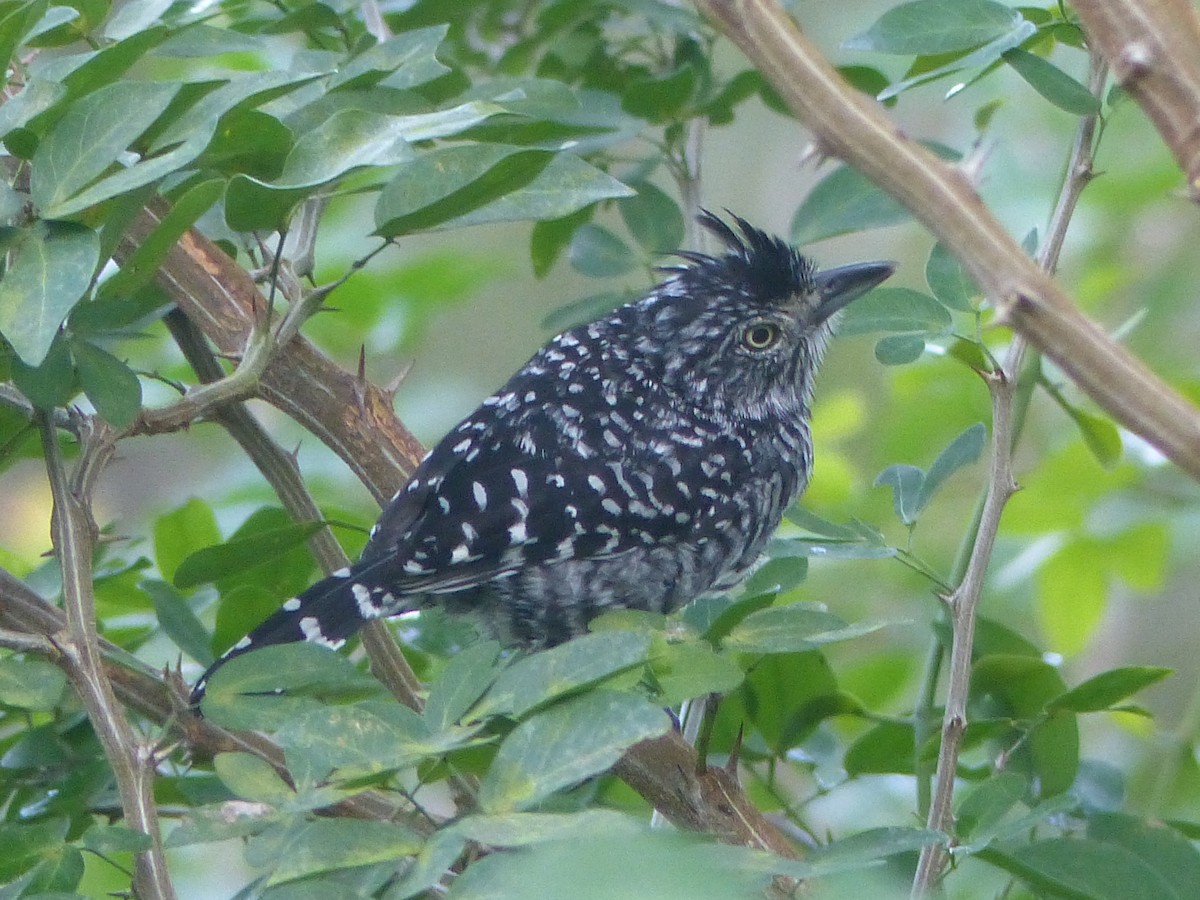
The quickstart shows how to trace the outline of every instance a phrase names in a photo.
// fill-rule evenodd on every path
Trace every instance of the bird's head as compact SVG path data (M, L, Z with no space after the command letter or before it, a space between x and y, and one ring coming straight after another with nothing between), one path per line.
M726 246L723 254L679 253L682 263L665 268L671 275L639 305L650 326L643 341L660 349L662 381L674 392L722 417L767 421L781 417L806 416L815 373L831 335L837 312L891 275L895 267L891 262L869 262L820 271L794 247L733 215L731 224L706 211L698 220Z

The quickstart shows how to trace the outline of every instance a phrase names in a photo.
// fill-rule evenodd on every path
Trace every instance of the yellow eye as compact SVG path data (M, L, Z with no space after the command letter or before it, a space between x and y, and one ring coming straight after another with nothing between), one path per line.
M745 347L754 351L761 351L767 349L777 343L781 335L779 327L771 322L760 321L747 326L742 335L742 340Z

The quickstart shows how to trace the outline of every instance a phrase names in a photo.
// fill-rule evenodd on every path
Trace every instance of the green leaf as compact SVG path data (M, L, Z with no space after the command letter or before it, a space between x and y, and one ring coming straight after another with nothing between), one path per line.
M174 510L157 518L153 526L154 555L158 570L166 581L173 581L179 563L196 548L219 543L221 537L212 508L206 501L193 496Z
M1167 882L1178 898L1191 897L1200 881L1200 856L1193 844L1174 830L1156 821L1145 821L1126 814L1115 813L1101 814L1089 816L1087 832L1089 838L1123 848L1133 853Z
M275 737L285 749L289 769L297 780L311 783L327 781L332 770L343 770L342 775L363 776L410 766L424 758L444 751L443 743L432 743L430 728L417 712L395 703L366 700L354 704L316 707L299 713L279 729Z
M925 339L918 335L899 334L885 336L876 343L874 354L877 360L884 365L903 365L916 361L924 352L926 345Z
M124 429L133 423L141 409L142 394L140 381L134 373L125 363L86 340L72 339L71 351L82 388L98 413L115 428Z
M655 123L665 124L677 118L695 94L698 78L695 66L686 63L664 77L653 76L635 77L621 93L622 110Z
M11 656L0 659L0 704L27 710L49 711L55 708L61 699L67 676L57 666L47 661L33 658L21 659Z
M894 83L880 92L876 98L882 103L893 101L899 94L912 88L966 69L977 70L974 75L957 83L948 93L947 97L954 95L968 84L978 79L1001 60L1003 53L1023 43L1038 32L1033 22L1022 20L1011 31L964 55L950 54L951 59L944 64L918 70L912 76ZM936 55L933 59L944 58Z
M586 207L562 218L535 222L531 232L530 245L530 253L535 277L542 278L549 272L562 253L569 245L577 228L590 219L594 207ZM543 321L543 327L547 327Z
M597 278L611 277L625 273L635 268L636 260L630 248L608 228L592 223L585 223L577 229L571 242L568 257L572 267L581 274Z
M891 485L892 486L895 515L907 526L915 522L921 510L920 500L926 473L918 467L906 464L893 464L882 471L873 482L873 486Z
M12 131L25 125L37 116L58 104L66 94L65 88L59 83L41 80L30 80L20 92L0 106L0 139L4 138Z
M920 490L918 505L918 512L926 507L942 483L961 468L974 463L979 459L987 438L987 428L980 422L970 426L957 436L938 456L925 474Z
M491 847L520 847L552 840L587 840L603 834L642 833L642 826L629 815L605 808L594 808L568 813L538 812L527 813L515 812L502 815L469 815L454 825L456 832L475 842Z
M229 183L225 206L227 223L235 230L275 229L285 223L294 207L318 187L334 180L354 169L366 166L389 166L411 159L414 153L409 145L411 120L418 117L394 117L357 109L346 109L335 113L318 128L301 136L288 154L281 175L272 184L247 175L236 175Z
M863 334L878 331L940 334L949 330L952 324L952 317L948 309L933 297L907 288L877 288L848 306L841 314L837 329L841 335Z
M202 707L205 716L216 724L235 729L275 730L297 720L302 714L321 707L320 700L347 701L381 695L383 688L377 680L355 668L346 658L321 646L305 642L268 646L232 659L218 670L209 682Z
M787 653L811 650L820 645L853 638L877 631L888 623L881 622L849 624L832 614L795 603L765 608L752 613L736 625L721 642L725 649L743 652L768 653Z
M399 900L416 897L424 897L429 890L439 883L444 875L461 855L467 844L467 839L454 828L445 828L435 832L426 842L398 883L389 890L387 896Z
M685 226L682 213L673 198L648 181L639 181L628 184L637 194L621 201L618 205L624 223L640 246L649 253L668 253L680 248L685 238Z
M0 856L0 881L6 882L11 881L44 860L53 859L59 851L67 833L68 821L64 819L40 821L24 824L0 823L0 845L6 849Z
M185 589L222 579L272 562L285 552L302 545L325 525L320 522L309 522L263 530L244 537L235 537L221 544L200 549L187 556L177 567L173 581L175 588Z
M32 0L32 2L6 4L0 8L0 68L7 73L12 55L46 13L48 6L48 0Z
M222 179L208 179L195 185L178 198L152 231L122 263L120 269L97 288L97 300L134 294L153 279L167 253L196 221L219 200L225 185Z
M151 597L159 624L176 645L198 663L206 667L216 659L210 647L210 636L189 605L186 599L167 583L155 580L148 580L140 583L139 587Z
M96 232L84 226L65 222L40 221L27 228L21 229L15 245L9 248L9 264L0 283L0 331L26 365L36 367L45 359L60 325L89 288L99 259L99 239Z
M908 210L854 169L843 165L823 178L811 191L793 216L790 229L791 237L795 243L806 244L847 233L904 223L912 219ZM863 301L857 300L850 308Z
M562 702L522 722L503 741L480 789L480 805L485 812L496 813L515 811L533 806L553 793L606 770L634 743L665 734L671 726L668 718L661 708L633 695L598 690Z
M82 840L83 846L101 855L109 855L122 852L143 852L150 849L152 842L150 835L125 826L95 824L84 833Z
M1018 48L1005 51L1003 58L1027 82L1048 101L1067 112L1080 116L1091 115L1099 112L1101 102L1085 86L1043 58Z
M896 722L886 722L875 726L856 739L845 752L844 765L849 776L869 774L914 774L913 762L915 737L912 724ZM934 733L922 752L922 759L930 763L936 759L939 734Z
M948 308L963 312L974 312L972 298L980 296L980 291L957 258L939 241L933 247L926 264L925 273L926 280L934 296Z
M1022 20L1020 12L1001 3L990 0L915 0L889 9L864 32L843 42L843 49L880 52L900 55L937 54L970 49L1000 37L1015 28Z
M796 587L806 579L808 571L808 555L791 554L786 556L779 556L769 559L753 573L745 583L744 590L749 595L786 592Z
M1028 785L1024 777L1014 772L998 772L974 787L958 803L955 819L958 835L972 842L977 842L1002 819L1025 795Z
M435 79L452 70L438 61L435 55L449 28L449 24L440 24L406 32L378 43L346 62L329 81L329 90L361 89L380 82L387 87L399 90L407 90Z
M1107 469L1113 469L1121 459L1123 452L1123 444L1119 430L1113 421L1105 416L1093 414L1074 406L1065 406L1066 410L1078 428L1088 448L1100 464Z
M423 715L431 730L440 731L458 722L485 692L501 669L497 664L500 646L496 641L486 640L458 652L450 660L441 675L430 684Z
M1173 673L1172 669L1147 666L1131 666L1109 670L1101 673L1049 701L1046 706L1047 711L1068 710L1075 712L1091 712L1105 710L1143 689L1164 679Z
M1052 838L1002 849L992 847L980 853L981 858L1021 878L1037 889L1051 892L1055 895L1092 900L1185 900L1191 894L1178 894L1161 875L1131 852L1117 845L1087 839Z
M57 217L78 211L82 207L68 202L112 166L114 160L132 144L164 112L179 89L179 85L165 82L125 82L107 85L76 101L40 143L32 161L31 194L34 202L45 217Z
M287 804L295 795L294 791L286 784L271 764L258 756L247 752L228 752L217 754L213 760L214 770L221 781L235 796L245 800L279 806Z
M478 717L500 714L520 716L535 707L563 694L575 691L613 675L644 663L650 648L650 635L632 631L611 631L582 636L550 649L538 652L516 662L502 673L476 710Z
M716 651L706 642L682 642L669 644L653 658L650 667L657 693L655 701L666 706L674 706L688 699L714 693L725 694L737 688L744 680L744 672L735 659L728 654Z
M417 853L424 842L415 832L395 823L344 819L320 818L304 823L299 830L291 833L282 847L271 854L278 861L266 884L271 885L320 873L386 862L394 865L399 858Z

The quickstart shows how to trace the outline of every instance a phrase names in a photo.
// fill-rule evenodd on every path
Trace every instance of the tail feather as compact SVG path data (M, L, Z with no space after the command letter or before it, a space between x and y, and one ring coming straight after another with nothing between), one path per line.
M344 569L316 583L302 594L285 601L279 609L227 651L208 668L194 686L191 695L191 703L194 707L202 700L209 680L218 669L230 660L250 651L268 646L301 641L308 641L337 649L370 620L406 611L406 607L384 588L365 580L366 571L357 570Z

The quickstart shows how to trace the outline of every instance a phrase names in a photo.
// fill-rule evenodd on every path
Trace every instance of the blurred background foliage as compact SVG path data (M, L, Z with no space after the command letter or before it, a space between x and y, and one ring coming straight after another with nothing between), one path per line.
M436 440L556 331L645 290L669 250L692 243L697 202L801 241L819 265L892 257L900 266L887 288L848 312L821 375L814 412L816 474L764 577L750 587L776 606L821 604L845 627L885 622L841 642L780 646L748 606L708 642L738 668L698 663L692 680L649 696L673 702L731 680L709 746L722 759L745 725L744 782L754 800L820 840L917 822L912 718L951 581L985 483L990 403L978 371L1012 339L930 236L852 172L805 157L806 135L760 78L687 7L647 0L382 4L393 40L377 46L354 3L13 3L0 4L0 49L12 55L1 118L11 184L0 192L9 265L0 286L6 379L36 406L79 405L121 425L195 378L159 323L164 297L148 282L80 291L64 332L12 338L38 298L18 281L19 244L57 228L52 245L100 262L118 225L155 191L193 203L195 224L253 270L263 257L242 231L272 232L309 196L331 188L315 241L315 283L338 279L387 237L396 243L348 277L302 333L349 368L364 347L367 378L396 386L397 413L426 445ZM1197 485L1115 425L1043 362L1014 455L1020 490L1008 504L984 593L973 714L982 724L963 758L962 843L979 843L945 882L950 896L1136 896L1149 865L1167 886L1138 896L1185 896L1200 863L1189 841L1200 833L1200 679L1193 644L1200 623ZM1095 170L1067 234L1059 277L1085 310L1181 392L1197 399L1196 217L1175 164L1138 108L1113 87L1094 99L1084 88L1088 56L1069 7L921 0L912 4L791 2L790 11L857 87L882 96L905 133L968 161L984 201L1032 248L1044 235L1080 115L1101 115ZM257 470L219 429L200 425L180 434L126 440L99 485L94 514L108 537L95 569L103 633L155 667L182 661L186 678L319 573ZM114 799L93 735L53 665L14 654L0 659L0 776L5 839L28 849L0 866L10 896L128 890L129 836L100 830ZM571 854L552 841L484 859L453 885L461 896L581 896L577 866L619 857L629 863L617 876L645 896L729 896L762 871L676 836L654 846L597 821L593 849ZM357 833L338 862L280 871L286 840L188 844L171 851L184 896L225 896L268 871L271 896L337 884L346 896L410 896L393 860L419 850L435 877L461 849L389 833L373 856ZM49 550L49 494L37 439L18 403L0 404L0 564L49 598L60 588ZM274 408L250 405L283 446L295 447L304 478L348 553L357 552L378 510L338 458ZM229 767L204 774L175 759L155 793L168 815L230 797L277 799L261 773ZM270 564L180 581L179 570L199 549L274 529L290 536ZM907 880L913 846L876 846L861 859L891 858L881 870L853 866L818 883L829 896L878 896ZM465 633L439 615L401 625L417 671L437 684ZM539 811L647 810L626 787L604 778L560 797L543 781ZM77 181L59 166L88 111L132 120L109 159L76 148ZM265 95L224 109L207 136L186 131L199 94L255 75ZM473 731L450 743L459 769L485 773L504 726L476 746ZM192 140L196 156L136 185L104 184ZM1065 871L1098 847L1118 846L1118 870ZM520 188L568 163L544 207ZM495 799L511 785L492 769L483 790L497 812L527 808ZM728 609L700 607L682 615L700 634ZM436 752L396 761L437 782ZM403 116L430 116L397 130L390 144L382 126ZM679 875L652 888L665 858ZM1084 699L1061 697L1080 683L1096 689ZM310 846L340 846L322 831ZM1145 823L1172 820L1169 836ZM343 671L331 683L362 687ZM228 856L215 871L209 846Z

